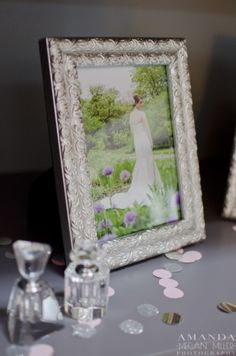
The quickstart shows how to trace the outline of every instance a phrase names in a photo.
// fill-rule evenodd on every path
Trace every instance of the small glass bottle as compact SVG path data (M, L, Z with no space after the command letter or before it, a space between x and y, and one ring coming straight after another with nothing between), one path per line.
M24 344L32 342L39 334L44 335L42 333L45 328L46 323L56 323L63 318L59 305L53 290L47 282L41 278L51 252L51 248L49 245L30 241L18 240L13 245L17 266L22 278L16 280L11 292L7 308L8 316L8 328L10 341L16 344Z
M79 321L90 321L104 316L106 312L108 301L109 274L110 272L109 268L105 262L105 257L103 252L96 242L88 240L84 240L76 251L71 252L70 257L72 261L65 271L65 288L64 292L65 296L64 304L65 312L71 317Z

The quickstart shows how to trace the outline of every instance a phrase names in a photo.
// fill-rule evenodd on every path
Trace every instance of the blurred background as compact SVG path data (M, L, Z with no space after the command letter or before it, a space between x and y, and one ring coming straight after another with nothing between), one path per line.
M236 112L236 4L234 0L221 1L201 0L194 1L182 0L63 0L34 0L16 1L0 1L0 41L1 45L0 68L0 106L1 110L0 131L0 198L1 202L0 213L0 235L28 235L28 216L22 207L27 205L33 194L40 195L40 187L32 188L37 182L37 177L51 167L51 159L38 46L38 39L45 37L55 36L72 37L87 36L130 37L135 36L158 37L183 37L187 40L189 64L198 147L198 151L203 178L205 171L214 172L214 178L222 177L212 195L219 194L219 209L222 202L223 194L233 140ZM48 197L46 190L51 194L53 190L45 177L46 188L43 188L42 206L46 208ZM207 191L213 189L210 185L206 185L202 179Z

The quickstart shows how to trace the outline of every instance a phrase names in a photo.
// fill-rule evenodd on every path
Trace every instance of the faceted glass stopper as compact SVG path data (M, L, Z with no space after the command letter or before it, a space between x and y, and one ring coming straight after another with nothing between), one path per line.
M101 252L101 250L96 242L97 241L89 240L84 240L79 242L81 243L70 253L70 257L72 261L76 262L80 261L83 266L85 267L89 267L97 261L97 260L100 256Z
M14 251L16 258L18 269L21 275L26 279L32 281L36 281L43 273L49 257L51 253L51 247L48 245L35 242L31 242L22 240L17 240L13 245Z

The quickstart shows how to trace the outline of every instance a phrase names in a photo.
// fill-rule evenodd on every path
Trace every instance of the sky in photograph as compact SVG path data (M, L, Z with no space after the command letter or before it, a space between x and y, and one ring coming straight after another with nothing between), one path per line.
M128 101L132 101L133 93L133 85L131 80L131 76L134 69L135 68L126 66L127 67L121 66L123 67L110 67L82 68L78 68L78 74L82 92L82 98L89 98L89 87L94 86L103 85L106 89L113 88L119 91L119 95L122 100Z

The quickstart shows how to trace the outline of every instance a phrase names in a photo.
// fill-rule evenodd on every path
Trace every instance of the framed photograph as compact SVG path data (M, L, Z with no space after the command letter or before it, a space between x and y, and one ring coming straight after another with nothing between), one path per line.
M223 217L231 219L236 220L236 132L235 134L234 143L230 169L229 174L227 185L227 187L223 211Z
M76 249L82 239L90 239L97 240L107 252L109 266L113 269L167 252L198 241L205 238L205 231L191 95L185 39L114 38L48 38L40 41L41 57L53 158L66 257L71 249Z

